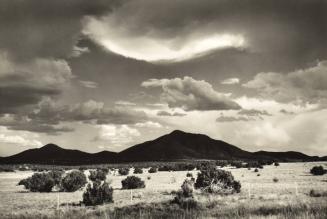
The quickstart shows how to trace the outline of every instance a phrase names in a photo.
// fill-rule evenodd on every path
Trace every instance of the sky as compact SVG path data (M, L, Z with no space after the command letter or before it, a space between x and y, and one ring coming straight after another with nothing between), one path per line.
M0 156L8 156L32 148L37 148L51 142L66 148L94 152L105 150L118 152L136 144L153 139L177 129L189 132L206 134L213 138L222 140L249 151L299 151L310 155L327 156L327 1L321 0L201 0L69 0L46 1L42 0L1 0L0 5Z

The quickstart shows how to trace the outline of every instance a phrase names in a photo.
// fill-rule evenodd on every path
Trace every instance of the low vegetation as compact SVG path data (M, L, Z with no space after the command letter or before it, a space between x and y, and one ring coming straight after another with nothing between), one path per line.
M236 181L231 173L231 172L220 169L218 169L213 167L209 167L206 169L202 169L198 176L194 185L196 189L200 189L203 191L210 193L226 194L239 193L241 189L241 185L239 181Z
M136 167L134 170L134 174L142 174L143 172L142 168Z
M129 168L125 167L127 168L120 168L118 171L119 174L122 175L128 175L129 173Z
M69 192L74 192L82 188L86 185L87 181L86 177L84 173L78 170L73 170L73 171L68 173L62 180L61 183L61 187L62 191Z
M142 181L139 177L133 176L128 176L127 178L121 181L122 185L122 189L130 189L145 188L145 184L144 181Z
M157 172L157 168L153 167L151 167L148 171L148 173L156 173Z
M32 176L22 180L17 184L20 185L24 185L24 187L32 192L51 192L53 187L55 186L55 181L49 173L34 173Z
M106 176L108 172L107 172L102 169L96 169L98 170L90 171L89 179L92 181L104 181L106 180Z
M94 181L92 185L90 184L88 184L88 185L85 192L83 194L83 199L82 203L87 206L92 206L99 205L107 203L112 203L113 201L113 191L112 187L110 187L108 183L99 181Z
M183 182L183 183L180 190L177 192L175 197L172 201L172 203L178 204L181 208L186 209L194 209L198 207L199 206L198 202L194 199L193 193L194 187L194 181L187 179Z
M314 175L324 175L327 171L327 170L324 169L323 166L319 165L321 166L314 166L310 171L311 174Z

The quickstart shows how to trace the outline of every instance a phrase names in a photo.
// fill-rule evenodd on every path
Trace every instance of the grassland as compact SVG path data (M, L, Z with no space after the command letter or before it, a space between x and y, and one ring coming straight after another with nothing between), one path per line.
M111 172L107 177L114 189L114 203L95 207L85 207L79 205L83 191L79 191L72 193L57 192L47 193L30 193L20 186L16 186L19 180L32 175L33 171L19 171L11 173L0 173L0 218L129 218L260 218L264 217L271 218L327 218L327 197L310 197L309 193L311 189L322 192L327 192L327 175L319 176L312 176L308 171L315 165L322 165L327 167L327 163L283 163L279 166L266 166L257 173L252 169L226 167L222 168L231 171L235 178L241 182L242 188L241 193L228 196L207 195L197 192L195 198L200 205L194 209L182 209L178 206L170 203L173 198L173 192L179 189L186 176L186 172L191 172L196 177L198 171L159 172L150 174L145 168L143 174L136 174L145 181L146 189L121 190L121 180L127 176L120 176L115 172ZM279 182L274 182L272 178L277 178Z

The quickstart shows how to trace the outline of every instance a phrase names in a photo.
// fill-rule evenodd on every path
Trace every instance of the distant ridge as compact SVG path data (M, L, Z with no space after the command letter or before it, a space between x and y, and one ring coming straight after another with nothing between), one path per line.
M64 149L54 144L48 144L40 148L27 150L12 156L0 158L0 163L5 164L19 164L23 163L40 164L74 165L108 163L131 162L154 161L198 160L204 159L209 160L264 160L287 161L293 162L296 161L312 161L327 160L327 157L308 156L302 153L293 151L283 152L270 152L266 151L250 152L241 149L235 146L219 140L212 139L206 135L189 133L177 130L153 140L145 142L131 147L118 153L108 151L104 151L96 153L91 153L83 152L78 150Z

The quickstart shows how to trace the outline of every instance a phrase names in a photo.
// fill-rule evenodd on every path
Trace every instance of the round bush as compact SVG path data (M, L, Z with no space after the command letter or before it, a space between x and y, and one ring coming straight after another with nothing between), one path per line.
M53 187L54 187L55 183L54 179L53 179L49 173L34 173L31 177L26 179L27 180L26 185L28 185L24 187L28 188L31 192L51 192Z
M64 175L64 171L60 170L52 170L54 171L50 171L49 174L53 179L55 184L56 185L60 185L62 178L63 173Z
M324 170L323 166L314 166L310 171L311 174L316 175L321 175L325 174L326 170Z
M130 189L145 188L145 184L144 181L142 181L139 177L133 176L128 176L127 178L121 181L122 185L122 189Z
M83 172L76 170L74 170L66 175L62 180L61 183L61 187L63 191L68 192L74 192L84 187L87 182L86 176L85 176Z
M119 174L122 175L128 175L129 173L129 168L120 168L118 171Z
M94 181L92 187L89 183L86 190L83 194L83 200L82 202L87 206L91 206L104 204L105 203L109 203L113 202L113 191L112 187L109 187L109 184L105 182L103 183L102 183L99 181Z
M186 175L186 177L193 177L193 174L188 172Z
M106 180L106 176L107 174L104 170L100 169L94 171L90 171L89 179L92 181L104 181Z
M241 184L237 181L235 181L233 176L231 172L220 169L218 169L211 167L206 168L208 169L204 169L199 173L195 183L195 188L197 189L201 189L204 191L211 193L219 193L223 194L236 193L234 192L239 193L241 188Z
M135 168L134 170L134 174L142 174L143 172L144 171L140 168Z
M157 172L157 168L153 167L151 167L148 172L149 173L156 173Z

